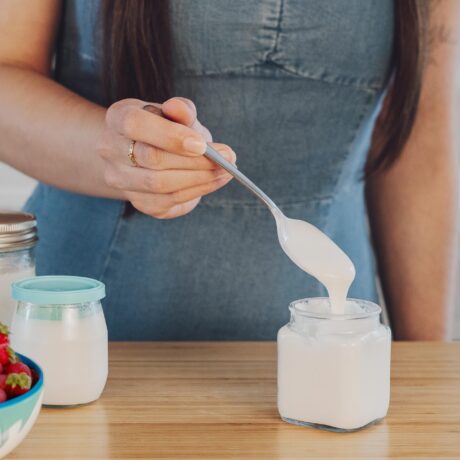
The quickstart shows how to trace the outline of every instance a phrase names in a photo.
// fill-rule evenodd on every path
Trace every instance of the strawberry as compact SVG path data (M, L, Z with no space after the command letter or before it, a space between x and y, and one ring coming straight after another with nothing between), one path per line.
M8 348L7 346L1 346L0 349L0 363L2 366L9 363L9 359Z
M12 373L7 376L5 390L9 398L13 398L21 395L29 391L31 387L32 380L30 376L24 373L18 374Z
M4 390L6 385L6 381L7 375L5 374L0 374L0 390Z
M0 364L0 375L3 374L3 364Z
M5 374L9 375L13 373L18 374L24 373L32 377L31 371L29 367L25 364L21 362L17 361L19 362L13 362L6 366L5 370Z
M8 345L9 343L9 331L8 327L4 324L0 322L0 346L3 345Z
M7 400L7 396L6 392L2 389L0 389L0 403L5 402Z
M0 346L0 364L5 365L9 363L13 363L18 361L18 359L14 351L8 346L2 345L4 346Z
M35 369L31 368L30 371L31 369L32 385L33 386L39 379L39 375L37 371Z

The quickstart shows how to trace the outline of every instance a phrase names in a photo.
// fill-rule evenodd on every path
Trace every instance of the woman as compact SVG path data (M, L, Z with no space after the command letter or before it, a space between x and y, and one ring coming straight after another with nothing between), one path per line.
M85 275L103 280L109 288L105 311L111 339L273 339L279 326L288 320L287 303L293 299L324 294L323 288L291 263L278 246L273 219L265 208L236 183L228 184L230 176L202 156L206 141L226 142L214 145L232 162L238 153L238 166L272 197L288 216L308 220L324 230L350 255L358 271L349 295L376 301L375 267L365 219L369 215L380 275L396 339L448 339L453 286L457 166L454 143L457 84L455 33L459 22L459 3L454 0L433 2L429 12L422 1L364 0L263 0L255 2L214 0L126 1L68 1L0 0L0 23L4 38L0 45L0 159L41 181L26 207L38 216L40 239L37 256L38 272ZM385 93L387 97L370 146L373 130Z

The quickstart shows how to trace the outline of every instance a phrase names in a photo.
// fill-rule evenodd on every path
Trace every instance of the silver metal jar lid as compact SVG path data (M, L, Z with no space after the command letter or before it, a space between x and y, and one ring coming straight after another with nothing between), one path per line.
M37 239L37 223L35 218L32 214L23 212L4 211L0 211L0 252L12 251L30 248L36 244Z

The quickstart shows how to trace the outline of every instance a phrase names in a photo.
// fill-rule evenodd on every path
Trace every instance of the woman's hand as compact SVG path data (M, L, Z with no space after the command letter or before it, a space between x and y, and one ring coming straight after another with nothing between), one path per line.
M135 99L126 99L115 103L107 110L105 128L98 146L98 152L104 161L104 179L107 185L121 191L126 200L131 202L136 209L151 216L164 219L177 217L189 213L197 206L202 196L217 191L233 178L224 170L203 156L207 142L212 140L209 131L198 122L195 105L190 101L182 98L173 98L162 104L151 104ZM236 156L229 146L221 144L211 144L228 160L235 164ZM131 161L128 155L131 141L135 141L133 153L138 166ZM143 109L147 105L153 105L158 108L158 115Z

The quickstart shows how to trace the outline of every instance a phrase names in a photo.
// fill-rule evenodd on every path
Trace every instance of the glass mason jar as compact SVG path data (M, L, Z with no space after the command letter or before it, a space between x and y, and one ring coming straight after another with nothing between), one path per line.
M105 297L105 287L103 283L89 278L66 276L43 276L23 280L13 284L12 291L13 298L18 302L11 328L11 345L14 350L34 360L42 367L44 374L44 404L55 406L71 406L89 403L99 398L105 386L108 374L108 337L106 324L100 300Z
M344 314L331 314L329 298L311 298L293 301L289 307L291 315L290 322L278 331L278 409L282 419L291 423L335 431L353 431L363 428L384 418L388 410L390 393L390 375L391 333L389 328L380 323L381 307L371 302L348 298Z
M35 275L35 263L34 250L37 240L37 234L36 221L33 215L27 213L17 212L0 212L0 322L10 326L15 307L15 303L10 297L11 284L15 281Z

